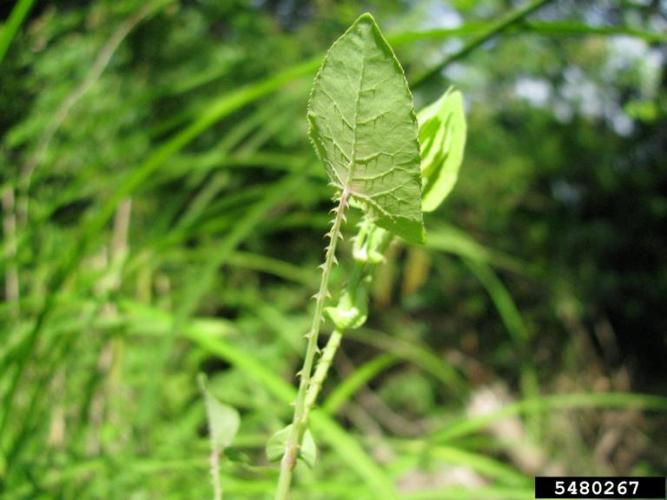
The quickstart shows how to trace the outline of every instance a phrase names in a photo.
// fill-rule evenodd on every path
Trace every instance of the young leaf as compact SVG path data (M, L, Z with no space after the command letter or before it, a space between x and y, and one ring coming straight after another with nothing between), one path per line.
M201 373L198 378L199 385L204 397L211 442L214 449L219 452L225 449L230 445L237 433L240 425L240 417L236 409L222 403L207 389L205 376Z
M348 287L343 291L339 300L336 306L326 307L325 312L338 330L343 331L356 329L362 326L366 322L368 315L368 296L367 287L371 277L367 277L356 284Z
M365 217L359 226L358 234L354 237L353 254L355 261L363 263L378 264L384 261L384 253L391 240L392 235L385 230L377 226Z
M309 135L316 151L326 168L332 183L362 206L376 224L411 242L424 242L424 230L420 202L421 196L420 161L416 119L413 108L413 101L402 68L371 15L364 14L331 46L315 79L308 106Z
M466 136L466 125L462 93L450 88L439 100L422 110L418 115L419 125L419 138L421 150L422 200L422 211L427 212L435 210L449 194L457 181L459 169L462 162Z
M292 423L284 428L276 432L268 441L266 447L266 455L268 460L272 462L278 461L284 455L286 444L292 427ZM302 444L299 450L299 458L303 460L310 468L314 467L317 456L317 447L311 432L307 429L303 438Z

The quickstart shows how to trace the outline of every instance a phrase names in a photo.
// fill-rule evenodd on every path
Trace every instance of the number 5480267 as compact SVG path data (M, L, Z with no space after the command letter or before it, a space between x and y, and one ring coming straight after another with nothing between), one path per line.
M554 493L559 496L564 495L587 495L591 494L608 496L615 495L625 495L629 493L633 495L637 493L639 486L639 481L621 481L617 483L610 481L600 481L578 480L574 478L568 481L564 480L555 481L555 486Z

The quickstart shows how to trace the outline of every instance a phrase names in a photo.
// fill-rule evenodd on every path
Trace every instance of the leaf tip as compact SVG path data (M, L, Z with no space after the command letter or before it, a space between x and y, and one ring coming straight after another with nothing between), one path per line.
M355 24L360 23L369 23L376 24L376 22L374 18L370 12L365 12L359 16L355 22Z

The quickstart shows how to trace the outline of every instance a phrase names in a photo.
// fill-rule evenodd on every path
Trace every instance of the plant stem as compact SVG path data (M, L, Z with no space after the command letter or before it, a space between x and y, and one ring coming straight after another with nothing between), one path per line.
M314 406L327 375L335 355L340 345L343 334L344 333L336 328L332 333L319 359L306 396L305 404L306 420L310 411Z
M223 492L221 483L220 479L219 460L219 450L214 446L211 452L210 459L210 470L211 474L214 493L214 500L222 500L223 496Z
M411 82L411 88L414 89L422 85L440 73L453 62L458 60L466 56L471 52L482 45L487 41L512 26L519 23L532 13L554 0L533 0L512 11L491 24L484 30L475 36L456 52L448 56L442 61Z
M292 426L281 462L280 475L275 497L276 500L285 500L289 492L293 470L297 462L299 447L306 429L308 413L306 406L306 397L311 381L311 374L317 349L317 341L323 314L324 304L328 294L328 284L331 271L336 261L335 256L337 241L341 234L341 227L345 217L349 193L345 189L341 194L337 207L334 209L335 215L330 232L328 233L329 241L324 260L320 285L318 292L315 296L316 300L315 309L310 329L307 335L307 347L303 365L300 375L300 382L296 401Z
M322 387L323 383L326 379L333 360L342 340L343 333L340 329L336 329L332 333L318 360L312 380L308 388L305 404L306 420L307 420L310 410L314 407ZM357 260L352 271L348 287L368 286L368 284L362 285L362 281L365 276L370 276L373 269L377 264ZM391 233L385 231L381 231L381 238L377 244L375 252L383 255L386 251L393 239ZM370 237L370 233L379 229L367 219L364 227L362 225L363 239Z

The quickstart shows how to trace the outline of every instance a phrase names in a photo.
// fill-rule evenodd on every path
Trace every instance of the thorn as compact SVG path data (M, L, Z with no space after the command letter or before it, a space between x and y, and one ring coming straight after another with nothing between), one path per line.
M342 241L344 240L343 234L339 232L338 234L338 238Z
M334 264L334 265L338 265L338 261L335 255L332 256L332 260Z
M317 301L319 298L319 293L314 293L316 294L312 295L311 299L315 299Z
M324 270L326 266L325 265L324 263L321 264L317 266L317 267L322 270Z

